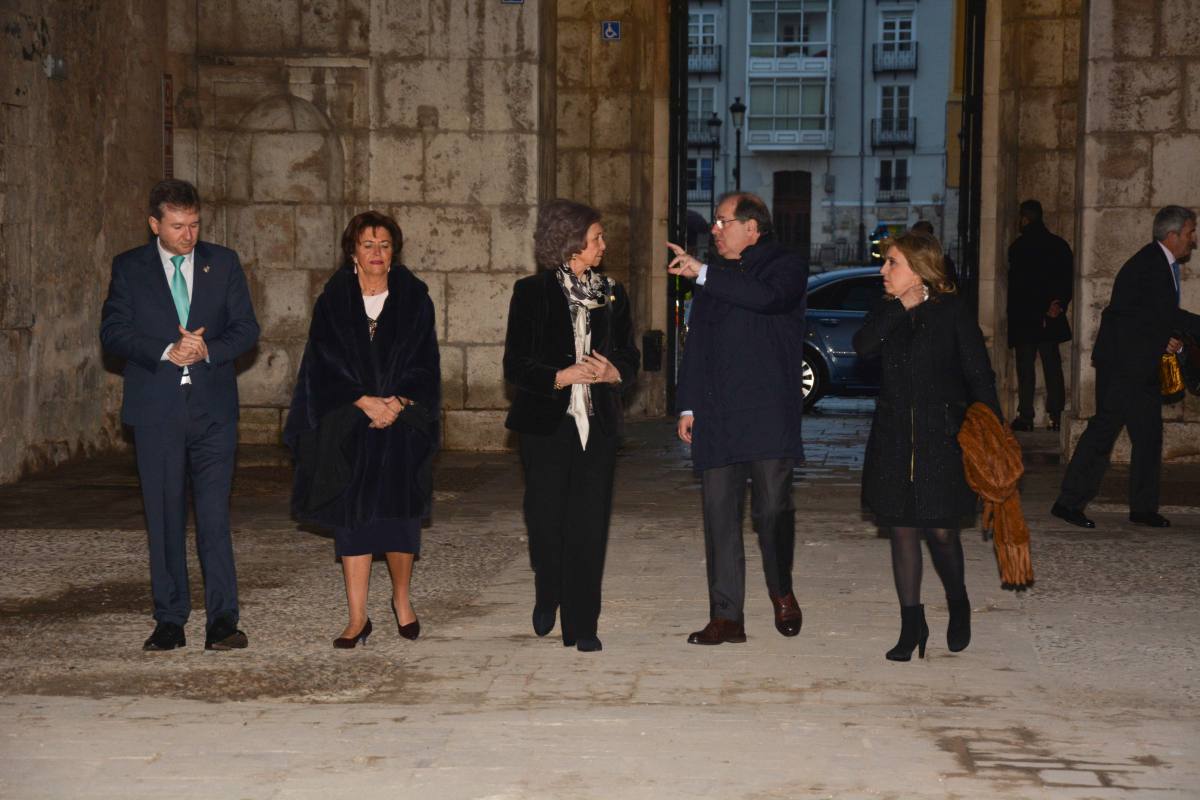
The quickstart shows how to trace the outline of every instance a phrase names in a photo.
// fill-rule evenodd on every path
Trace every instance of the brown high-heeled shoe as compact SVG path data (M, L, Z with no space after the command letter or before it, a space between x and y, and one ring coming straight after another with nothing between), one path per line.
M369 618L356 636L335 638L332 645L336 649L353 649L359 644L366 645L367 640L373 629L371 621Z
M399 634L404 638L410 640L416 640L420 633L420 623L418 618L414 618L413 622L406 624L401 624L399 620L398 613L393 599L391 602L391 606L397 625Z

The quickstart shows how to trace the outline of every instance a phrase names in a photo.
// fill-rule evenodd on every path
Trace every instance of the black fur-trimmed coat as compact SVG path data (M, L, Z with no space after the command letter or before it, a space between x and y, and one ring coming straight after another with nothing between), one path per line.
M284 432L296 460L292 513L302 521L331 526L357 526L373 520L428 516L432 495L432 459L439 441L441 375L433 306L426 285L404 267L397 264L388 274L388 296L378 319L374 341L370 337L359 282L351 269L341 269L330 278L314 307L313 318ZM369 418L352 404L361 396L405 396L417 404L386 429L369 429Z

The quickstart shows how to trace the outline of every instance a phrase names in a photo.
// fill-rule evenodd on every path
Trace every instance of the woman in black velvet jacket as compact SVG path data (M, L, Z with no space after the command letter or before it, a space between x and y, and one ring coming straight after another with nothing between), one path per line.
M373 554L384 553L392 581L392 610L400 635L410 640L419 636L420 624L410 602L409 589L414 560L419 555L421 520L428 515L432 494L431 463L438 441L441 378L433 308L426 285L401 264L402 233L393 218L370 210L352 218L342 237L343 266L331 277L317 301L284 434L296 458L292 511L299 520L334 528L335 552L342 562L350 619L333 646L348 649L366 641L373 628L367 613L367 594Z
M942 249L935 237L910 232L884 243L885 261L882 272L889 299L868 315L853 342L860 357L881 357L881 387L866 452L863 475L863 500L881 528L890 528L893 574L901 607L902 629L898 644L885 657L906 662L918 645L923 658L928 631L920 598L922 563L920 541L923 536L946 593L950 616L947 637L950 651L964 650L970 639L970 605L965 586L964 561L959 529L974 516L977 500L965 479L962 452L956 437L970 403L984 402L1000 417L993 373L979 327L945 275Z
M622 393L634 383L640 357L634 341L628 296L618 283L596 271L605 249L599 213L585 205L558 199L540 208L535 235L535 255L541 271L515 283L509 314L503 364L505 379L516 389L506 426L518 433L526 485L524 504L531 564L535 575L534 632L541 637L550 632L560 607L562 643L588 652L602 649L597 630L616 453L622 415Z

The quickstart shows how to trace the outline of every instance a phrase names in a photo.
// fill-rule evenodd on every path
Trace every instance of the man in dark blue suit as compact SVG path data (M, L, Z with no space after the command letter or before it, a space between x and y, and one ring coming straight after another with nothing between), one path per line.
M122 422L132 427L147 524L155 629L142 648L153 652L185 646L184 628L191 610L186 557L187 486L190 479L196 515L196 543L205 585L206 649L223 650L247 647L247 636L238 629L239 609L228 510L237 441L238 402L234 359L255 346L259 332L243 270L234 251L198 240L200 199L194 185L178 180L164 180L149 193L150 226L156 240L115 257L108 296L103 306L100 334L104 350L125 360Z
M806 261L773 240L770 212L760 198L750 193L733 193L721 199L711 232L720 258L705 266L679 246L669 245L675 255L668 272L695 280L698 287L691 309L689 332L678 379L679 437L692 445L693 467L700 472L710 604L709 625L689 636L688 643L704 645L744 642L745 557L742 536L742 516L747 480L752 486L751 507L777 630L786 637L799 634L803 618L791 585L794 547L793 464L804 456L801 437L803 347L808 269Z
M1128 430L1131 444L1129 518L1132 522L1153 527L1169 527L1169 521L1158 513L1162 449L1162 402L1159 368L1162 353L1178 353L1182 346L1180 335L1200 336L1200 317L1180 308L1182 262L1187 261L1196 246L1196 213L1180 206L1166 206L1154 216L1153 240L1123 264L1114 282L1110 303L1103 312L1092 359L1096 372L1096 412L1079 440L1063 480L1060 493L1051 513L1079 527L1095 527L1083 510L1098 492L1115 442L1123 426Z

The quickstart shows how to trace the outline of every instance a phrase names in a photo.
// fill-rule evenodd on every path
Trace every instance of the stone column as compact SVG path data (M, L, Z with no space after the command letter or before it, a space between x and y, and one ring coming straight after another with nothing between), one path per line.
M1094 372L1089 361L1102 309L1108 304L1115 275L1127 258L1152 239L1151 227L1154 211L1169 204L1200 208L1200 38L1200 18L1195 0L1165 0L1153 4L1131 0L1092 0L1085 23L1082 83L1083 105L1080 114L1078 260L1074 411L1069 441L1072 448L1084 428L1083 421L1094 412ZM1184 402L1164 407L1164 461L1200 459L1200 402L1189 396ZM1184 269L1182 306L1200 312L1200 283L1189 275L1199 267L1195 258ZM1128 442L1123 434L1114 453L1114 460L1128 460Z

